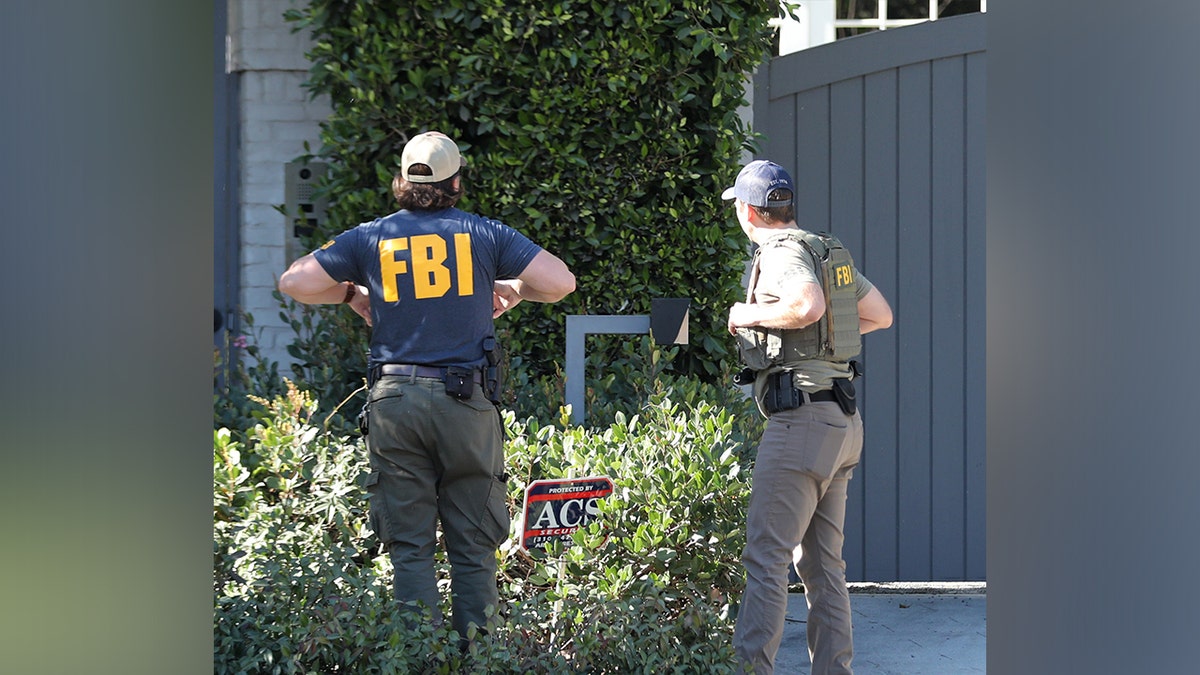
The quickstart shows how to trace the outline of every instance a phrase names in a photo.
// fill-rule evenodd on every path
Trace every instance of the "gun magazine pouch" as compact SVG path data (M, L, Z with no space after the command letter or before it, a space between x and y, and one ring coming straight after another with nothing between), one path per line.
M793 384L793 374L789 371L780 371L768 375L764 396L764 408L767 414L798 408L803 402L800 391Z

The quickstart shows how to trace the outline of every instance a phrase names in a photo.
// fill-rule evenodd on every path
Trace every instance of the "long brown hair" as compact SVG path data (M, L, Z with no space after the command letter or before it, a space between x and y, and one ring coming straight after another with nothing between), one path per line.
M398 173L394 177L392 183L392 192L401 209L415 211L435 211L453 207L462 195L461 180L458 188L455 187L455 179L460 177L459 173L445 180L434 183L413 183ZM432 175L432 169L425 164L414 164L408 168L410 173L416 175Z

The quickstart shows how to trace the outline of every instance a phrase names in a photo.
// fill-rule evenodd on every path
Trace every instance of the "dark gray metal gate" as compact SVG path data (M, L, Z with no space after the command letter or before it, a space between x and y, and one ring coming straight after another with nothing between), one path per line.
M214 319L214 347L222 351L221 356L224 366L216 375L223 382L232 355L228 353L227 335L236 335L240 330L239 304L240 280L240 224L238 198L238 135L238 76L226 72L225 53L225 37L227 33L228 9L225 2L215 3L214 60L213 66L215 131L214 136Z
M866 337L863 359L868 373L861 384L866 432L864 458L851 485L846 526L848 579L869 581L976 580L985 579L985 291L984 287L986 14L974 14L851 38L770 60L755 76L754 129L764 135L760 157L771 158L792 172L798 187L797 219L803 228L835 232L850 247L861 270L891 301L897 319L892 329Z

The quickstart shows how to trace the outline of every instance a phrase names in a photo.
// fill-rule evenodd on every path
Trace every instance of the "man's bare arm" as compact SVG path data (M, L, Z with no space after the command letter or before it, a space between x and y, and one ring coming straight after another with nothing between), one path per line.
M562 260L547 251L541 250L515 280L497 281L496 293L504 298L505 304L503 311L510 309L522 300L547 303L558 302L575 290L576 282L574 275Z
M800 285L794 293L780 297L776 302L735 303L730 309L727 328L731 334L735 334L737 328L754 326L766 328L797 329L810 325L822 317L826 308L823 292L819 284L808 282Z
M881 329L885 329L891 326L893 321L893 313L887 301L878 289L873 287L864 298L858 301L858 309L860 321L860 333L865 334Z

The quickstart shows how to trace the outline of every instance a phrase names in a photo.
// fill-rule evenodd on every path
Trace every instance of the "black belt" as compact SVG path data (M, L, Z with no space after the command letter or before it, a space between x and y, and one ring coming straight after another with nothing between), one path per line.
M821 390L809 393L795 386L793 382L793 373L785 370L768 373L765 384L765 388L759 401L762 411L769 416L774 413L787 410L792 410L804 405L816 402L835 402L842 404L834 390L830 389ZM852 408L847 414L853 414ZM834 384L843 384L839 381ZM850 399L854 398L851 392ZM848 406L843 406L844 411Z
M821 390L810 393L801 391L801 395L810 401L837 401L836 397L833 391L830 389L828 390Z
M388 363L376 367L379 376L386 375L391 375L428 378L443 380L445 375L445 368L406 364L394 364ZM482 379L479 369L473 369L473 380L482 386Z

